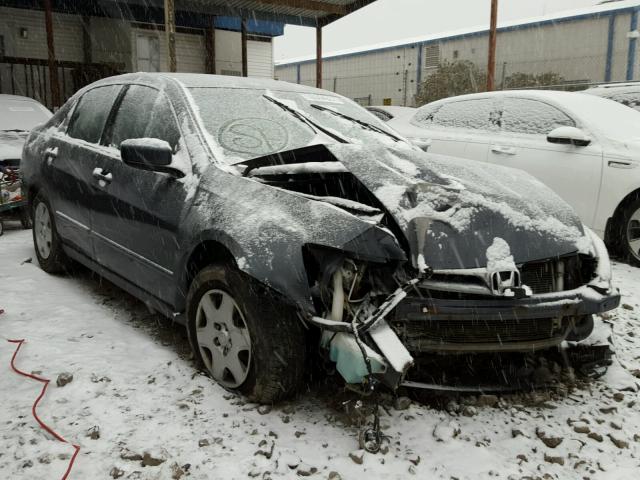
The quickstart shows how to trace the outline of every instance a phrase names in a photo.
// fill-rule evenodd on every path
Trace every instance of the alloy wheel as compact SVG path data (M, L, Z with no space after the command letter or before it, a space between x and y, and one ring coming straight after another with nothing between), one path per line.
M52 243L53 238L51 220L49 210L46 204L40 201L36 207L34 218L34 223L33 227L35 231L36 246L42 259L48 259L51 253Z
M196 337L199 350L206 368L217 382L228 388L236 388L243 384L247 377L251 366L251 339L244 316L232 296L221 290L209 290L200 299L196 315Z
M640 260L640 207L632 214L628 222L627 227L627 241L629 246L629 250L636 260Z

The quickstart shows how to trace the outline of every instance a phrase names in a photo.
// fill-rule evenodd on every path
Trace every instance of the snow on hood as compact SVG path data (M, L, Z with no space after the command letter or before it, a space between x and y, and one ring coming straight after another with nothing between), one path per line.
M26 132L0 131L0 160L13 159L20 159L21 157L23 146L26 140L28 133Z
M421 151L371 145L334 144L326 146L381 202L390 212L405 233L411 245L414 266L418 267L418 258L421 253L427 265L437 269L478 268L487 266L487 250L498 236L507 244L516 263L540 260L589 249L590 242L577 215L562 199L543 184L525 172L484 163L428 154Z

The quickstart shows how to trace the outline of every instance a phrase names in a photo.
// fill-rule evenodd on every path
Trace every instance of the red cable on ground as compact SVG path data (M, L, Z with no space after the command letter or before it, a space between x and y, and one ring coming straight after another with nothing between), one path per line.
M44 384L40 394L35 401L32 407L32 414L41 427L59 441L73 446L75 451L69 462L67 469L61 479L62 480L66 480L69 475L80 449L79 445L72 444L65 439L42 421L39 417L36 410L37 405L44 396L50 380L19 370L14 363L18 353L25 340L21 339L22 340L8 340L8 342L17 344L17 347L11 359L11 368L18 374L37 381ZM0 309L0 314L4 312Z

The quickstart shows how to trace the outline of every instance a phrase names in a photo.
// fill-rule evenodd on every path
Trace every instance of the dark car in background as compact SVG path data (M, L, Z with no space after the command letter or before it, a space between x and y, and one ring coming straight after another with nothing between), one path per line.
M32 132L24 150L24 178L33 214L35 251L41 267L48 272L62 271L73 258L146 302L150 307L185 324L195 354L218 383L264 403L292 395L303 383L311 341L318 345L348 383L358 385L384 384L394 389L403 384L423 355L492 352L531 352L586 338L592 330L592 315L617 307L620 296L612 289L608 255L601 240L583 226L571 208L537 180L517 170L428 154L406 142L371 114L343 96L285 82L190 74L129 74L94 83L71 98L48 123Z

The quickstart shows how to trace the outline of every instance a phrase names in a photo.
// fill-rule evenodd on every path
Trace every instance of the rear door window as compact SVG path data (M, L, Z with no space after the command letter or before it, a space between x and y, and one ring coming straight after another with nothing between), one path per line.
M576 126L575 122L566 114L557 108L549 104L537 100L518 98L507 98L504 102L502 117L502 128L504 132L535 135L546 135L556 128L563 126Z
M491 99L477 99L473 100L469 100L446 103L442 105L436 110L426 110L418 113L414 119L420 126L450 128L470 130L491 130L493 126L492 118L493 102Z
M100 139L114 102L117 97L119 92L122 87L119 85L108 86L95 88L84 94L79 101L75 109L67 132L69 136L86 141L90 143L99 143Z
M111 131L110 138L106 139L109 145L118 148L124 140L140 138L154 138L167 141L175 153L179 144L180 132L168 98L162 93L152 88L138 85L134 85L128 88L116 113Z

